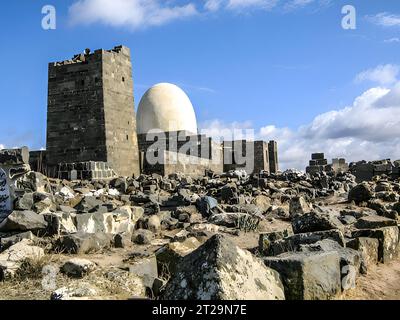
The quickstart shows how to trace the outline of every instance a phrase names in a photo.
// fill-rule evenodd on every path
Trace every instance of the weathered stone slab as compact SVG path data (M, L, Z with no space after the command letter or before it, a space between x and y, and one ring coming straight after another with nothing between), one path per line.
M340 258L337 252L317 252L315 253L286 253L276 257L270 257L264 258L264 263L269 267L279 272L284 286L286 299L291 300L324 300L331 299L341 292Z
M96 252L106 249L110 248L112 246L113 238L111 234L100 233L96 233L92 234L79 232L78 233L67 235L61 236L56 245L58 251L73 254L84 254Z
M279 240L283 240L288 237L293 235L293 232L292 232L287 229L283 231L281 231L264 233L260 233L259 238L259 245L258 249L261 254L264 255L268 255L271 245L271 243Z
M366 274L371 266L378 264L378 258L379 240L374 238L360 237L347 242L347 247L357 250L361 253L361 273Z
M35 237L31 231L26 231L28 232L25 232L10 236L1 238L0 241L0 252L23 240L23 239L27 239L31 240L35 239Z
M300 252L335 252L339 254L340 260L341 281L343 290L354 289L356 284L356 279L360 272L361 260L361 253L353 249L349 248L345 248L338 244L337 242L330 239L324 239L313 244L303 245L300 246Z
M56 212L45 215L45 218L49 225L49 231L50 233L59 235L66 234L76 233L77 229L74 221L75 221L76 214L74 213L62 212Z
M142 278L143 282L146 287L151 288L153 287L154 280L158 277L158 273L157 262L155 255L154 257L144 258L131 263L129 266L129 272L141 278Z
M289 205L289 213L291 217L293 217L297 215L302 215L311 211L311 209L309 205L304 198L300 196L301 197L294 197L290 200Z
M336 229L343 230L343 225L338 218L331 213L323 213L314 211L312 212L295 216L292 220L292 225L294 233L304 233L309 232L322 231Z
M370 230L359 230L352 233L352 238L363 237L375 238L379 240L378 257L379 261L383 263L387 263L395 258L397 253L399 242L399 229L396 225L396 227L387 227L378 229Z
M33 246L32 240L24 239L12 246L2 253L0 255L0 281L4 279L12 278L19 269L22 263L28 259L33 260L37 260L44 256L44 251L41 247Z
M166 287L162 298L169 300L191 299L192 300L242 300L251 299L274 300L282 300L285 298L282 283L277 272L265 266L262 261L255 257L249 252L239 248L232 242L222 235L216 235L211 238L202 246L184 258L180 264L177 271Z
M13 211L0 225L0 231L6 232L15 231L31 231L36 232L45 230L47 227L47 223L44 218L44 216L31 211L25 210L27 211Z
M379 216L366 216L368 217L363 217L357 220L357 221L354 226L358 229L374 229L393 226L397 226L397 222L398 221L387 218Z
M297 234L284 239L271 242L269 248L269 249L266 253L264 250L264 254L271 256L278 255L287 252L298 251L301 245L312 244L325 239L330 239L338 242L341 246L345 247L345 240L342 232L338 230L329 230L327 231L322 231L318 232Z
M196 238L192 237L182 242L176 242L170 243L163 247L159 249L156 253L157 262L159 270L161 271L167 267L169 274L175 274L178 266L181 262L183 258L201 246L201 244Z

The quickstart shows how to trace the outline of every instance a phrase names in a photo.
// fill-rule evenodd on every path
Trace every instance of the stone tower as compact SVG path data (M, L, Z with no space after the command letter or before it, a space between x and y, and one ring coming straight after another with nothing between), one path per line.
M279 169L278 154L278 149L277 142L272 140L273 141L269 141L268 145L269 161L270 173L273 174L274 174L278 173Z
M92 54L88 48L84 54L76 55L73 59L49 64L48 110L47 123L47 160L49 168L56 168L59 163L74 163L91 161L106 162L118 174L122 176L138 176L140 173L138 144L136 130L136 118L134 108L133 85L130 49L123 46L118 46L111 50L97 50Z

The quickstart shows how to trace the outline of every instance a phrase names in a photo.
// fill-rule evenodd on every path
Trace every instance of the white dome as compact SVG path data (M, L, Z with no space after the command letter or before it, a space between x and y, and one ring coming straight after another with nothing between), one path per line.
M186 131L193 134L197 134L197 123L194 110L190 100L183 90L175 85L167 83L161 83L152 87L145 93L140 102L137 113L137 132L140 134L147 134L150 130L159 129L164 132L179 131Z

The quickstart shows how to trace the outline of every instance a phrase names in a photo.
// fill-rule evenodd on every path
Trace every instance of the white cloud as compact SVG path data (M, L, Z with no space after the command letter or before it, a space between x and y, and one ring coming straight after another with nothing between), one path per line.
M1 144L0 145L0 150L3 149L5 149L5 145Z
M278 2L278 0L229 0L227 3L226 8L232 10L240 10L250 8L254 8L266 10L269 10L276 6Z
M358 82L369 81L376 82L382 85L386 85L395 83L397 81L397 77L400 71L400 66L391 64L387 64L385 65L380 65L375 68L364 71L357 75L354 82Z
M220 9L224 2L224 0L207 0L204 6L206 10L211 11L218 11Z
M296 168L304 171L312 152L324 152L328 160L338 157L344 157L347 161L372 160L391 158L393 160L400 159L400 82L390 89L377 87L368 90L354 100L353 104L342 109L330 111L316 116L311 123L306 124L295 129L277 127L273 125L267 125L255 131L255 139L274 140L278 141L279 158L281 169ZM248 122L227 124L217 120L204 123L213 137L223 130L231 128L248 129L252 124Z
M288 2L287 2L285 6L285 9L290 10L292 10L304 7L314 2L316 0L293 0Z
M400 38L396 37L392 38L384 40L385 43L398 43L400 42Z
M153 26L160 26L176 20L203 15L212 12L227 11L245 13L255 10L261 10L268 11L278 7L284 11L302 8L312 4L316 4L318 8L331 4L332 0L202 0L200 5L199 1L191 0L181 0L178 5L176 0L112 0L75 0L73 4L69 7L69 21L71 25L90 25L96 23L100 23L114 27L127 27L133 30L141 29Z
M393 14L386 12L382 12L375 15L366 16L367 19L373 23L380 26L387 27L400 26L400 15Z
M277 5L279 0L206 0L204 8L209 11L217 11L221 9L224 9L237 11L241 11L249 9L256 9L269 10L273 8Z
M196 15L198 13L194 4L190 3L180 6L162 5L162 1L158 0L115 0L111 1L107 0L77 0L69 9L70 23L74 25L82 24L87 25L95 23L101 23L115 27L128 27L134 30L151 26L159 26L175 20Z
M246 10L253 9L269 10L278 7L280 4L284 11L300 9L315 3L319 7L324 7L329 6L332 2L332 0L289 0L285 1L279 0L206 0L204 7L206 10L214 12L223 9L237 11L241 12Z

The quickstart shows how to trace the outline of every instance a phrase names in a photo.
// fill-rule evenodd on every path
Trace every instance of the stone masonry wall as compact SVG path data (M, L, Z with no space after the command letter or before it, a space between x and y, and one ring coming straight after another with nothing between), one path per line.
M58 163L71 163L91 161L106 162L119 174L126 176L139 175L139 161L134 108L132 71L129 48L123 47L117 47L110 51L98 50L91 54L79 55L72 60L49 64L48 112L47 129L47 159L49 167L57 168Z
M136 177L140 174L138 142L136 131L136 118L134 108L133 83L131 57L129 48L125 47L121 47L114 51L107 51L103 52L103 85L105 124L106 147L107 153L107 162L119 175L128 176L135 175Z

